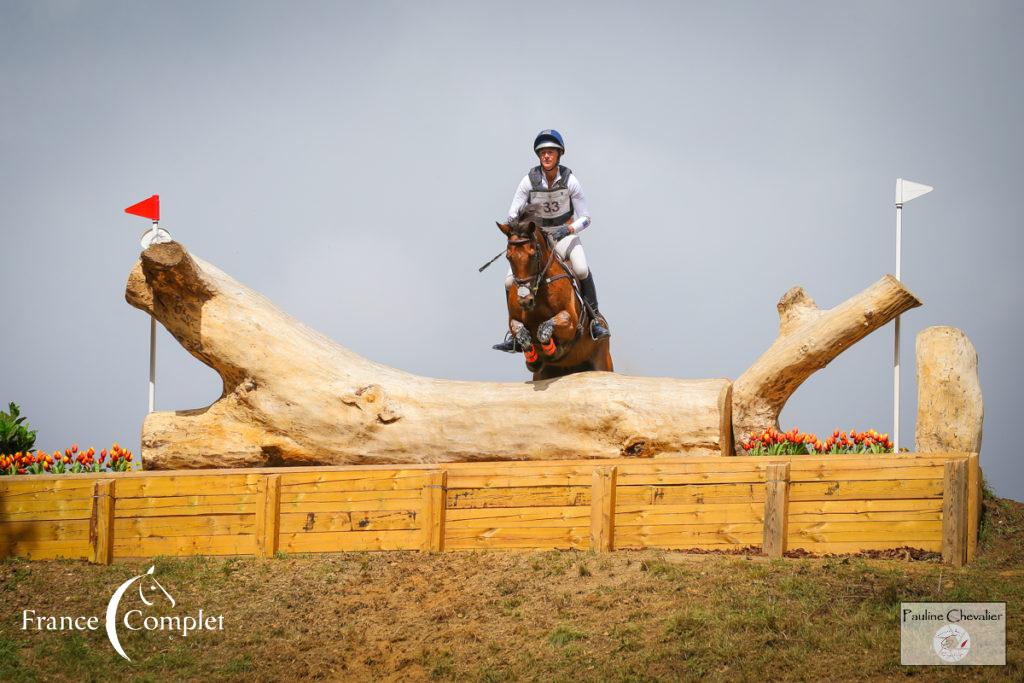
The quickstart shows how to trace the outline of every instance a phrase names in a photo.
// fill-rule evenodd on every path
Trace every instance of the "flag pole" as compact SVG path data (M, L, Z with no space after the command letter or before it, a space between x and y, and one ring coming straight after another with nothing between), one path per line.
M148 413L153 413L155 409L156 360L156 324L155 315L151 312L150 327L149 364ZM158 221L154 220L152 229L155 231L159 230Z
M160 206L159 195L152 196L125 209L126 213L148 218L152 221L152 227L142 235L140 242L142 248L146 249L153 244L170 241L170 234L159 226L160 212ZM150 324L149 357L148 412L153 413L155 408L156 360L156 322L155 315L151 313Z
M895 196L896 218L896 267L895 276L898 282L901 278L902 204L932 191L934 187L898 178L897 177ZM893 425L893 446L895 454L899 452L900 406L900 315L894 319L894 358L893 365L894 371L893 408L894 412Z

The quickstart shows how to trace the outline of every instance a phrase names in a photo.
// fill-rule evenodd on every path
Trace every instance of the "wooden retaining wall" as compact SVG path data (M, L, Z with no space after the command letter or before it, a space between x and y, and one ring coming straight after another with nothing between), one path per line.
M0 480L0 557L16 555L37 559L63 557L106 563L119 558L164 555L242 555L407 549L426 551L524 548L629 549L633 548L722 549L756 546L771 557L799 548L815 553L841 553L908 546L943 553L944 560L958 566L974 557L981 507L981 474L976 453L853 456L718 457L446 464L409 466L313 467L5 477Z

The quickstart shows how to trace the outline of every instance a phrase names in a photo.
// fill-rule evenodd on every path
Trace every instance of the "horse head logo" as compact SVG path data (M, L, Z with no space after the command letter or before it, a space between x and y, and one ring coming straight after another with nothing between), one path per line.
M139 598L147 606L151 606L155 603L149 597L159 598L161 592L170 603L170 607L175 607L176 601L156 579L154 575L155 565L152 565L146 573L132 577L120 585L113 594L107 608L105 622L107 635L116 652L128 661L131 661L120 644L116 628L117 612L122 597L133 584L138 581Z

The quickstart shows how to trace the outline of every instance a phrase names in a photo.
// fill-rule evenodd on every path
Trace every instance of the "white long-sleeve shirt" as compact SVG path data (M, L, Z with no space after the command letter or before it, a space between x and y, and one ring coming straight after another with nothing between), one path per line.
M574 213L574 219L571 224L575 233L580 232L591 224L591 218L581 186L575 174L571 173L566 186L571 196ZM516 189L509 211L509 220L516 218L520 211L529 202L529 194L532 189L532 184L527 173L523 178ZM545 186L551 188L546 175L542 173ZM561 178L560 168L556 173L555 183Z

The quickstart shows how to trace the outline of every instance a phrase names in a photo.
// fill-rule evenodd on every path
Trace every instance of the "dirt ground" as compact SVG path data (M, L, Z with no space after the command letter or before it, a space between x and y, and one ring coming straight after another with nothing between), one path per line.
M913 677L923 680L1024 680L1024 654L1020 610L1024 596L1024 504L987 497L979 557L969 568L953 569L929 554L892 553L901 560L864 557L794 558L772 561L756 556L621 551L606 556L582 552L469 552L426 555L409 552L281 556L273 558L160 558L95 566L80 562L7 560L0 563L0 593L4 617L0 626L0 680L358 680L581 681L742 680L878 680ZM1006 601L1007 613L1007 667L900 667L898 603L919 600ZM152 566L160 583L178 601L174 610L159 602L154 613L203 613L224 616L224 630L182 635L160 631L121 631L121 642L132 661L124 661L113 650L101 623L108 601L117 585ZM100 628L75 632L21 630L23 609L46 615L98 615Z

